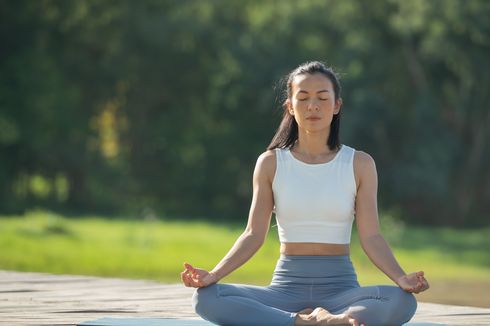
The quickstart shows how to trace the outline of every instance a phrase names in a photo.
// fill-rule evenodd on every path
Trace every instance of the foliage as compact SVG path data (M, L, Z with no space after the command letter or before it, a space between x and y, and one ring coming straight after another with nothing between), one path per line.
M302 61L318 59L333 65L342 75L344 104L342 131L343 142L369 153L376 159L380 181L380 206L410 223L446 225L485 225L490 211L490 151L488 141L490 134L489 88L490 2L482 0L295 1L94 1L0 1L0 171L0 212L14 212L38 206L73 212L139 213L152 210L164 215L244 219L250 203L252 173L255 159L265 149L278 125L282 95L279 79Z

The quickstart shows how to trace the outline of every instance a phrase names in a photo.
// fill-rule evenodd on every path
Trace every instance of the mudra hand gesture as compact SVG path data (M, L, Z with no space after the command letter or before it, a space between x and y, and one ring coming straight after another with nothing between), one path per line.
M187 263L184 263L185 270L181 273L181 279L185 286L190 287L194 287L198 288L201 287L205 287L212 284L217 282L218 280L217 276L213 273L211 273L203 269L195 268L191 265Z
M426 290L430 287L428 283L424 276L424 271L419 271L419 272L408 274L401 277L396 281L399 287L408 292L418 293Z

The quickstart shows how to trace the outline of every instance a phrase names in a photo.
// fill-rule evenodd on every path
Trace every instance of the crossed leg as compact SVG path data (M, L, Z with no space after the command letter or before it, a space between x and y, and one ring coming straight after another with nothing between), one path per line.
M271 286L267 287L227 284L216 284L196 290L193 299L193 305L197 313L207 320L220 325L270 325L291 326L295 325L297 312L309 308L321 307L333 314L346 314L367 326L400 325L409 320L415 312L417 304L413 295L395 286L373 286L352 288L341 292L333 296L331 295L321 298L305 297L304 290L292 289Z
M246 326L255 325L278 325L290 326L294 325L295 313L307 307L302 306L288 294L270 287L265 287L245 285L225 284L215 284L204 288L197 289L193 297L193 305L196 312L205 319L219 325L242 325Z
M345 313L352 317L357 321L368 326L373 325L401 325L409 321L413 316L417 308L417 302L413 294L407 292L396 286L381 285L379 286L367 286L348 289L337 294L319 301L320 305L332 313L337 314Z

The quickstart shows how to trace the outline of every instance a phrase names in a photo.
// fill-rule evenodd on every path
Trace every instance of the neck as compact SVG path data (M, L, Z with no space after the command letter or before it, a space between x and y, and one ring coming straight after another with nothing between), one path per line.
M327 143L328 137L330 130L323 131L314 133L299 129L298 132L298 141L294 146L296 150L307 155L315 156L316 155L321 155L332 151L328 147Z

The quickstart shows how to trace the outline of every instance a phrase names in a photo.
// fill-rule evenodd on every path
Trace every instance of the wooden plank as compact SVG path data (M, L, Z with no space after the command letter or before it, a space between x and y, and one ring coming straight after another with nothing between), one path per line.
M179 284L163 284L153 281L66 275L54 275L50 274L7 271L0 271L0 325L75 325L81 322L106 317L130 317L199 319L192 309L190 300L194 289L187 288ZM418 311L410 323L431 323L453 325L490 325L490 309L419 302Z

